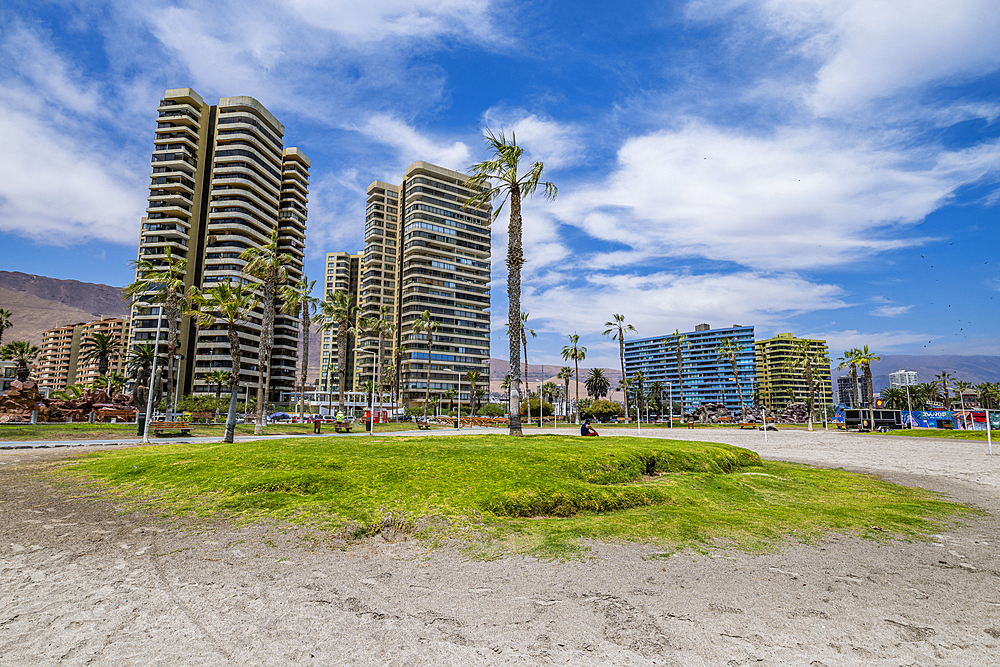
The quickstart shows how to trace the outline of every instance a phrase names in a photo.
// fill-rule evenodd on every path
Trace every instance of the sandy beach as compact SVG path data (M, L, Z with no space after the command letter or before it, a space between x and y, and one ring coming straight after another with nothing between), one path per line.
M451 549L431 550L417 540L377 538L333 549L305 530L274 526L184 525L119 513L112 503L49 484L39 473L90 448L1 451L0 462L0 665L713 665L1000 665L1000 455L986 456L986 443L790 430L769 434L729 429L646 431L643 435L724 442L751 448L767 458L873 473L893 482L936 490L989 512L923 541L870 541L834 534L812 545L788 544L777 553L757 556L728 551L662 556L650 545L592 543L584 560L554 563L521 557L472 562Z

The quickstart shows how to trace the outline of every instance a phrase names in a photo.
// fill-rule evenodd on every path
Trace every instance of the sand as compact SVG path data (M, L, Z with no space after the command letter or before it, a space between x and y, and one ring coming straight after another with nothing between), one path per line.
M938 490L990 512L929 540L874 542L834 534L815 545L790 544L778 553L760 556L728 551L658 557L653 546L594 543L583 561L547 562L516 556L488 562L470 561L451 549L430 550L416 540L376 538L336 550L317 543L304 531L271 526L173 526L162 521L118 513L112 503L49 485L38 472L88 449L0 451L0 665L714 665L1000 665L1000 455L987 457L985 443L792 431L773 433L765 445L762 432L723 430L643 433L745 445L767 457L876 473L891 481Z

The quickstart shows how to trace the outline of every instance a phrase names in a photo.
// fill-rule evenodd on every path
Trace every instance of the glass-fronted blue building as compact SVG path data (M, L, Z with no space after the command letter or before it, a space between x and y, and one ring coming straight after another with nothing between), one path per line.
M680 334L682 363L679 378L676 358L677 338L675 334L625 341L625 374L630 377L640 370L647 379L645 383L661 382L665 388L670 384L674 401L683 404L685 413L704 403L723 403L732 413L741 410L741 402L729 359L720 357L719 349L725 339L732 339L739 349L736 356L739 381L743 402L748 406L752 405L756 387L756 375L754 345L754 327L737 325L728 328L711 329L708 324L698 324L694 331ZM683 386L683 401L678 397Z

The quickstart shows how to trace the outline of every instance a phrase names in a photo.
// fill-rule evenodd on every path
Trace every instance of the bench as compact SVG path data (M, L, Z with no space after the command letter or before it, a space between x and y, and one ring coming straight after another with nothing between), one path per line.
M748 428L754 429L758 428L756 422L740 422L739 424L739 428L741 429Z
M345 422L334 422L334 429L336 433L345 432L350 433L352 429L352 424Z
M215 417L214 413L210 412L193 412L186 416L191 420L191 423L200 423L198 422L207 423L215 421Z
M136 417L136 412L131 410L98 410L96 413L95 420L105 423L109 423L113 418L118 422L128 422L135 421Z
M149 424L149 430L153 431L156 437L161 437L165 431L175 431L185 436L190 434L191 427L188 423L181 421L170 422L162 421L154 421Z
M416 421L416 423L418 430L423 429L430 430L430 424L426 421Z

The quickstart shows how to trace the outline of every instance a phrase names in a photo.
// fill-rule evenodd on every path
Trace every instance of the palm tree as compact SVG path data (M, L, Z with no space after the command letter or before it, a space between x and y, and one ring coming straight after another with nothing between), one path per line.
M882 398L890 409L894 409L907 410L907 394L905 389L894 387L884 388L881 394Z
M2 347L2 338L5 330L13 326L11 319L12 315L11 311L1 308L0 309L0 347Z
M856 348L852 348L843 352L843 356L839 358L838 371L849 367L851 382L851 393L852 399L851 404L851 408L860 407L861 402L860 397L856 395L858 386L858 369L859 363L857 359L861 351Z
M19 381L23 382L27 381L30 376L30 364L37 359L42 350L38 347L33 345L27 341L13 341L0 348L0 357L4 360L10 360L15 362L17 366L16 374Z
M655 381L649 384L648 394L650 401L655 404L658 418L662 416L662 394L663 384L659 381Z
M210 289L203 293L196 287L190 287L188 298L192 306L191 314L197 317L200 326L209 327L219 324L226 326L231 358L231 370L229 375L230 399L226 424L224 442L233 443L236 420L236 407L242 356L238 332L250 319L252 313L260 304L251 289L245 289L243 283L218 282Z
M303 418L305 413L304 396L308 367L310 326L313 318L316 314L319 299L311 295L316 281L309 281L304 274L300 281L293 285L282 285L279 291L279 298L282 303L281 313L300 317L300 322L303 351L300 366L299 414Z
M950 389L949 384L953 382L955 378L948 371L943 371L934 376L934 377L940 389L943 396L944 410L950 410Z
M291 255L280 252L277 227L271 233L269 241L262 246L245 248L239 258L247 263L243 267L243 274L260 281L263 311L257 367L258 372L257 411L254 430L254 435L262 435L264 431L264 418L270 374L270 359L274 341L275 301L279 286L287 281L287 267L294 261Z
M153 344L149 343L143 343L133 347L129 354L128 363L129 368L134 370L143 367L148 370L152 367L153 359L156 355Z
M542 385L541 389L542 401L548 400L550 403L554 403L556 395L557 397L559 390L559 386L552 382L547 382Z
M524 368L525 388L528 392L528 371L527 336L529 334L533 337L537 337L537 333L533 329L527 328L527 322L529 317L529 313L521 312L518 326L520 339L523 346L524 356ZM530 400L528 403L528 420L531 421L530 412ZM510 321L507 323L508 335L510 335Z
M679 395L681 406L681 411L683 414L684 408L683 379L683 361L682 348L687 346L687 337L679 332L679 329L675 329L674 336L675 356L677 369L679 390Z
M507 393L507 403L509 408L510 402L510 398L511 376L509 372L502 379L499 387Z
M221 395L222 386L229 383L230 374L222 370L208 372L203 378L207 384L215 385L215 397L218 401Z
M541 184L544 196L550 200L556 197L557 187L549 182L541 182L543 167L542 162L534 162L525 174L518 174L519 164L524 152L516 143L516 137L512 135L509 142L502 131L498 134L488 130L484 138L492 154L492 159L478 163L471 168L472 174L465 185L478 193L465 202L465 206L481 207L499 198L500 204L493 210L493 220L497 218L508 198L510 202L510 214L508 230L508 250L507 254L509 315L508 322L516 322L520 317L521 269L524 262L522 247L522 219L521 214L522 198L533 194ZM510 435L521 436L520 413L521 392L518 378L513 378L510 405ZM509 333L510 364L512 369L520 369L519 333L512 329Z
M338 395L338 411L342 412L344 408L344 390L346 383L347 351L348 336L352 329L351 324L359 308L354 305L352 296L343 291L334 291L328 299L321 302L319 311L314 317L314 321L319 324L321 330L336 330L336 334L338 349L338 358L337 369L339 382Z
M382 351L386 337L394 337L395 329L395 324L391 321L390 306L381 305L378 316L365 319L361 328L366 329L369 336L377 338L377 346L375 351L376 367L373 374L374 380L378 386L380 392L385 383L387 359L383 358Z
M977 393L981 406L986 409L996 409L996 403L999 397L997 390L1000 389L1000 384L996 383L983 382L972 387Z
M633 325L625 322L625 316L620 314L613 314L613 320L605 322L605 326L609 327L601 334L605 336L611 335L612 339L619 342L620 361L622 377L625 378L624 349L624 337L627 332L635 332L637 331ZM625 399L625 410L627 416L629 414L628 405L628 397L626 394Z
M481 373L477 370L473 369L466 372L466 379L470 386L470 400L472 404L472 409L471 414L474 416L478 408L478 400L479 398L477 386L482 378Z
M635 406L637 409L637 422L641 420L641 414L644 407L644 388L646 377L641 370L635 373L632 378L635 397Z
M412 327L412 331L416 334L424 333L426 335L427 347L427 362L426 383L424 409L424 418L426 421L427 416L428 404L430 400L431 368L432 355L433 335L438 328L438 322L432 319L429 310L424 310L420 317L413 321Z
M444 392L444 397L448 399L449 411L455 407L455 403L454 399L458 393L457 389L451 388Z
M919 383L911 388L913 399L923 409L927 409L929 402L938 402L942 397L939 385L936 381L926 383Z
M860 365L863 371L863 377L868 396L870 397L869 405L870 421L870 428L874 428L874 401L873 380L870 365L882 360L881 358L868 349L868 345L864 345L861 349L857 350L856 363Z
M788 359L782 368L786 370L801 370L807 385L807 401L808 431L813 431L815 382L815 376L813 364L816 360L818 353L815 342L810 340L796 340L792 344Z
M744 350L744 346L729 337L726 337L721 340L719 345L716 350L720 360L728 360L730 363L739 398L741 413L745 414L746 409L743 397L736 357L740 353Z
M569 387L569 383L573 376L573 368L566 366L562 367L556 377L564 381L564 391L563 395L564 403L564 416L568 415Z
M594 398L601 398L607 395L611 385L611 383L604 373L602 369L598 368L591 369L585 382L585 385L588 395Z
M579 335L575 333L568 336L570 344L564 347L561 354L564 360L573 360L575 365L574 378L575 376L576 392L575 421L579 424L579 362L585 359L587 348L579 345Z
M119 355L120 338L113 334L99 332L90 335L81 343L82 360L89 363L97 362L99 376L106 376L108 371L110 359L115 358Z
M173 390L174 358L179 346L179 334L181 314L189 302L185 292L186 259L172 257L171 248L167 246L165 258L157 263L147 260L138 260L131 263L136 272L137 279L122 290L123 298L132 306L142 302L159 305L163 310L157 315L158 319L166 319L167 327L167 365L166 406L172 406L171 394ZM158 353L159 340L154 343Z

